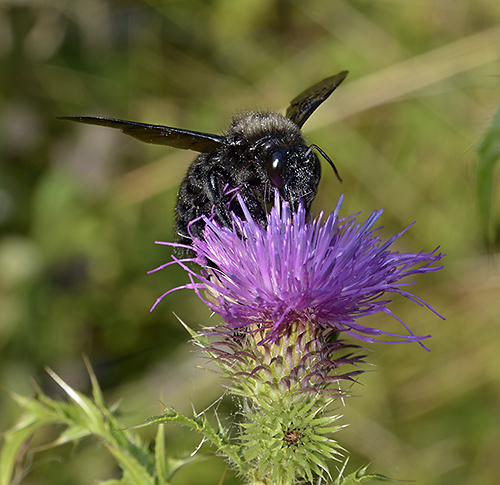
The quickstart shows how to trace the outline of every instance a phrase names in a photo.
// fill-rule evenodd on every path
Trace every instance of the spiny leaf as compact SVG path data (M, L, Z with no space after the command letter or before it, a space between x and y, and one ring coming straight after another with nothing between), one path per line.
M377 473L367 473L368 465L353 473L344 478L339 477L334 483L334 485L352 485L360 483L367 483L371 481L386 482L398 482L402 480L396 480Z
M50 424L59 426L60 434L57 439L38 448L39 449L51 447L72 441L79 441L83 436L93 435L103 444L114 457L123 471L123 479L116 483L129 484L154 485L154 466L152 457L142 443L127 431L122 429L112 412L105 406L96 382L94 382L94 391L95 401L75 391L56 374L51 372L52 376L70 397L70 402L65 402L53 400L38 390L34 397L27 398L11 394L24 411L23 416L13 428L5 433L5 441L0 458L0 485L6 485L11 482L14 469L23 451L23 447L31 435L41 427Z
M165 423L170 423L179 424L188 428L195 430L215 446L219 451L223 453L239 468L241 472L247 472L247 467L241 458L240 447L238 446L229 444L227 438L227 434L213 428L204 415L189 418L179 413L172 409L167 409L163 415L154 416L148 419L141 425L134 426L134 429L154 425L159 425Z

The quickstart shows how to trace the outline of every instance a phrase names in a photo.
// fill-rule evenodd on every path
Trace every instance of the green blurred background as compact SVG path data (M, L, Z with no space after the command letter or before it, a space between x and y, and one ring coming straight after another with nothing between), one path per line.
M142 144L114 130L56 121L55 116L99 115L221 133L233 112L259 107L283 110L294 96L317 81L345 69L351 71L345 82L305 125L306 135L333 158L345 182L340 186L326 164L313 212L332 210L341 191L346 194L343 215L383 208L384 237L389 237L416 219L417 223L398 243L399 250L430 251L440 244L447 255L443 271L420 278L412 289L446 317L444 323L429 311L398 298L391 307L418 335L432 334L429 354L417 345L371 345L371 361L377 368L363 376L341 412L349 425L337 438L352 454L348 470L372 461L371 470L424 484L497 484L500 476L500 300L498 262L486 252L474 191L477 147L500 103L500 3L489 0L309 0L187 0L183 1L97 0L3 0L0 13L0 385L21 393L31 393L34 380L54 396L59 392L43 369L47 364L74 387L86 393L90 387L81 354L88 354L109 402L121 399L124 424L131 426L160 411L162 402L183 412L200 411L215 401L223 389L213 374L195 368L202 364L172 312L194 327L215 322L194 294L184 291L166 298L151 315L148 310L159 294L187 280L176 267L148 276L145 272L170 259L167 248L153 245L154 240L173 240L173 213L178 185L195 154ZM35 453L25 484L85 484L118 475L104 449L90 438L77 447L60 447ZM209 448L202 449L210 458L183 469L173 482L179 484L215 484L226 466ZM194 434L167 427L168 449L180 457L190 453L199 442ZM4 392L0 396L0 429L7 429L19 417L19 410ZM388 317L373 317L370 323L396 332L398 325ZM55 433L50 429L34 438L34 446L50 441ZM233 404L229 400L218 407L224 423ZM229 472L225 483L239 483ZM155 430L145 430L144 438L152 437Z

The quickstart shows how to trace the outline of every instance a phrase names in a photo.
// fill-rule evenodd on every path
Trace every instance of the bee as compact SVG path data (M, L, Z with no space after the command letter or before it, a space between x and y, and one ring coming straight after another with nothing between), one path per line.
M202 240L205 223L201 216L213 217L220 223L228 227L232 226L231 213L243 217L240 205L234 197L235 189L239 193L253 219L265 227L267 222L267 212L276 191L295 209L301 202L308 212L317 192L321 174L321 167L316 151L329 163L340 182L340 177L333 162L316 144L307 145L302 133L301 128L314 111L325 101L347 76L346 70L315 84L301 93L291 101L285 115L270 111L252 111L234 116L228 129L223 135L218 135L163 126L99 117L61 117L57 119L121 129L124 133L144 142L190 150L200 153L191 164L178 192L175 229L179 236L179 243L189 246L193 236Z

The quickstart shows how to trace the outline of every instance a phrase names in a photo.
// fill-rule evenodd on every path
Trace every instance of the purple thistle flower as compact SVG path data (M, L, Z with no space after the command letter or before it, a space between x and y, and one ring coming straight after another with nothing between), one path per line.
M245 218L232 215L233 227L229 228L207 218L203 239L193 238L190 248L194 253L193 257L181 260L173 256L174 260L152 271L156 271L172 264L179 264L189 273L190 283L170 290L159 298L153 308L168 294L182 288L194 289L211 310L221 316L225 323L212 329L215 333L232 334L236 333L253 334L258 332L261 344L276 344L297 321L309 325L319 333L326 335L342 332L367 342L418 342L430 336L416 336L388 308L388 294L397 293L437 313L421 299L402 288L409 284L400 281L407 276L435 271L442 267L432 265L443 257L437 248L432 252L400 253L388 249L408 228L383 243L372 228L383 210L373 212L363 224L357 223L354 216L344 219L338 217L343 197L339 201L334 211L322 223L323 213L316 218L307 218L305 210L301 205L295 213L291 211L288 203L277 198L270 212L266 229L254 221L241 198L239 202ZM359 318L381 312L392 316L402 323L408 331L408 335L394 334L359 323ZM189 261L197 263L201 268L200 274L185 264ZM395 337L400 340L379 340L380 336ZM180 246L173 243L157 242L172 246ZM202 296L200 290L207 290L206 297Z
M224 320L223 324L198 332L188 330L206 355L215 362L229 382L227 392L242 399L241 413L244 417L238 439L238 450L258 483L293 483L300 477L311 483L328 472L327 460L334 459L344 451L331 436L343 427L337 423L339 416L331 415L328 406L337 399L348 396L348 389L364 371L365 357L360 346L348 343L341 338L345 333L367 342L387 341L384 336L394 337L389 341L418 342L428 337L415 336L407 327L408 335L394 334L360 323L360 318L379 312L394 316L388 308L390 294L397 293L434 311L429 305L404 289L403 277L439 270L433 264L442 258L437 248L429 253L401 253L388 249L406 230L383 243L372 228L383 211L374 211L362 225L354 218L338 219L343 196L327 219L308 217L302 204L295 212L277 194L265 228L254 220L241 197L237 194L242 217L232 213L232 227L223 226L212 218L202 217L205 224L202 240L193 236L191 246L172 243L158 243L188 249L193 256L182 259L175 258L154 271L176 263L188 272L190 283L170 290L159 298L153 308L168 294L182 288L194 289L199 297ZM196 272L188 262L195 262L201 268Z

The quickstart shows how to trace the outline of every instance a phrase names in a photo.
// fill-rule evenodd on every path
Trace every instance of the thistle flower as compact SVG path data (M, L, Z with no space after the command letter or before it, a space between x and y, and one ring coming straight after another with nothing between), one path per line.
M437 313L420 298L402 288L410 283L402 283L401 279L416 274L432 272L442 268L432 265L442 257L437 248L432 252L400 253L388 249L408 228L383 243L372 228L383 210L374 211L363 224L357 223L354 217L343 219L338 218L343 196L334 210L322 224L323 213L315 219L307 220L305 209L301 206L293 213L287 203L278 199L269 214L267 229L253 220L243 201L240 201L245 220L233 215L233 227L229 228L207 218L204 239L193 238L192 245L194 256L186 260L176 259L154 270L176 263L189 273L191 283L168 291L158 299L153 308L168 294L182 288L194 289L211 310L222 317L224 324L213 330L223 333L259 333L262 337L261 343L277 343L296 321L308 322L315 328L328 334L339 333L355 337L365 342L389 342L383 336L395 337L400 342L418 342L430 336L416 336L388 308L390 294L399 294ZM398 320L407 328L408 334L396 334L358 323L359 319L382 311ZM203 269L198 273L186 265L186 261L193 261ZM199 290L207 290L209 296L205 298ZM180 246L172 243L158 242L165 245Z
M299 476L312 484L314 477L329 475L327 461L338 457L344 450L330 436L343 427L336 423L340 416L328 413L329 404L337 397L347 395L340 383L353 381L363 371L359 365L365 362L359 346L344 341L342 337L349 335L365 342L382 341L389 335L400 342L419 342L429 336L416 336L407 328L408 334L398 335L359 323L358 319L380 312L394 316L388 308L389 294L396 293L434 310L419 298L403 289L402 277L439 270L433 264L443 256L437 252L401 253L388 249L405 231L382 243L372 228L383 211L374 211L362 225L354 217L339 219L342 196L333 212L322 223L323 213L316 219L307 217L304 206L292 211L288 203L277 198L268 216L267 227L262 227L252 217L240 196L243 219L232 213L232 227L222 226L212 219L204 217L205 227L203 239L193 237L191 246L169 243L158 243L191 249L193 256L185 259L176 258L155 270L177 263L189 273L190 283L168 291L158 299L153 308L168 294L182 288L193 289L212 311L221 316L224 322L195 336L195 340L230 380L229 392L242 398L241 412L244 417L239 438L241 456L247 466L247 480L253 484L293 484ZM193 270L189 262L195 262L201 270Z

